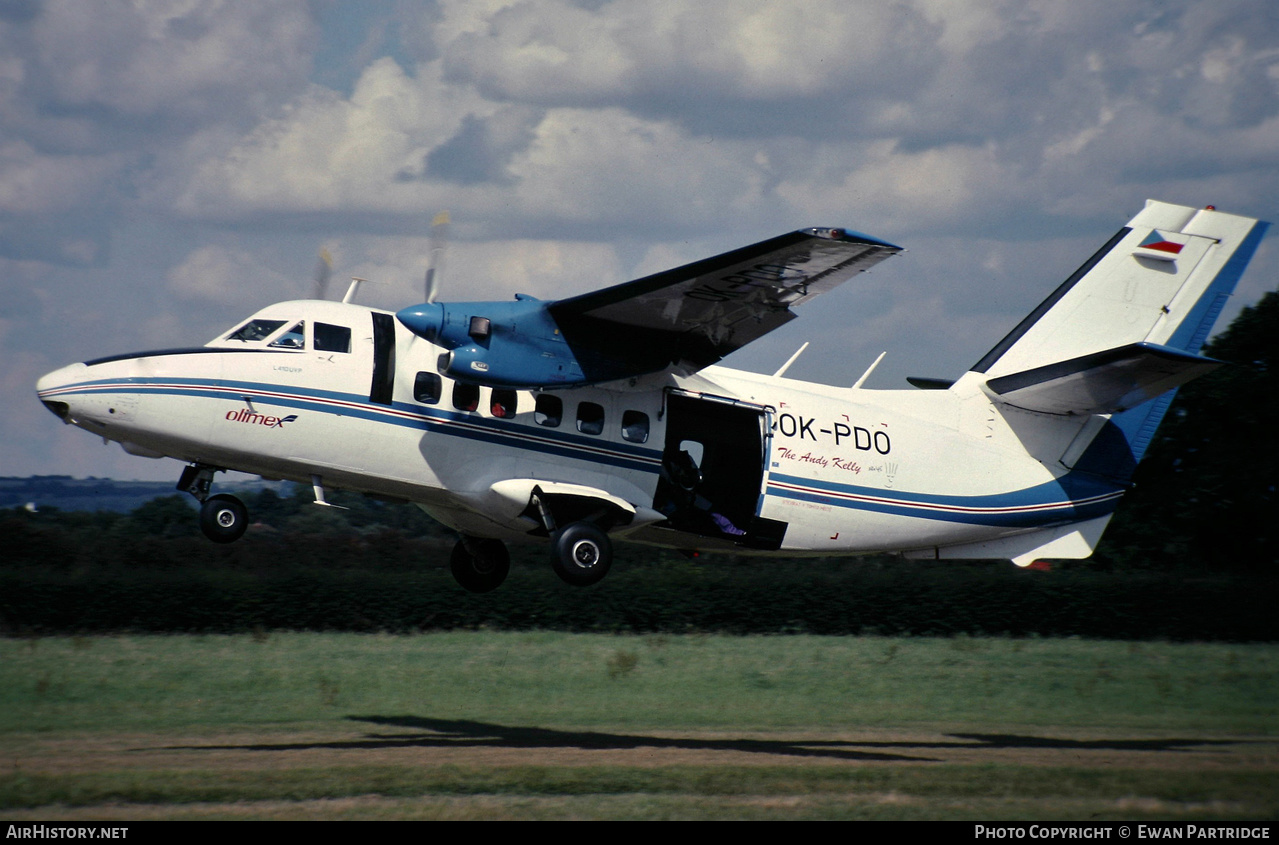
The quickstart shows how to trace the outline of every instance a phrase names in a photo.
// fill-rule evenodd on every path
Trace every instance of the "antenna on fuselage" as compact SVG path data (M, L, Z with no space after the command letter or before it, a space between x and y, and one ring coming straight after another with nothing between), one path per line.
M776 378L780 378L805 350L809 346L809 342L804 342L797 350L772 376Z
M853 389L861 388L864 383L871 374L886 355L886 351L883 351L852 386Z
M431 243L428 267L425 276L424 287L425 303L434 303L439 290L440 278L442 274L449 225L451 221L449 212L445 210L436 214L431 223Z
M358 289L361 283L368 281L364 278L353 277L347 292L341 301L345 304L349 304L353 302Z

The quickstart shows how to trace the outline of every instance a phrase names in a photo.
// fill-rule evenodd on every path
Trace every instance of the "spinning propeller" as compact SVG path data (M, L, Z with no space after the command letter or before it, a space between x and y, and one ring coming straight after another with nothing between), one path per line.
M332 273L332 257L327 249L323 248L320 253L314 275L315 283L315 292L314 299L321 300L325 298Z
M424 283L425 303L434 303L439 290L439 280L442 274L444 256L447 244L448 229L450 222L450 213L446 210L436 214L431 223L431 242L429 262Z
M436 214L431 223L431 240L428 264L424 281L424 302L433 304L438 294L447 245L448 228L451 221L449 212L445 210ZM332 274L332 256L326 248L321 250L314 274L314 299L321 300L325 299ZM342 301L347 302L351 301L358 283L366 280L360 279L352 279L353 284Z

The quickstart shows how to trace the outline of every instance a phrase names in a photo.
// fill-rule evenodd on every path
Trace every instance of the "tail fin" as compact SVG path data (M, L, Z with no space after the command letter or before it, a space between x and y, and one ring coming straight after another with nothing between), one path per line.
M1141 343L1151 344L1193 354L1198 352L1269 224L1208 209L1197 209L1148 200L1146 207L971 369L992 379Z
M1197 354L1269 225L1246 217L1149 201L1148 205L971 369L960 383L981 389L999 405L1073 418L1073 424L1059 429L1071 441L1062 453L1060 441L1040 440L1040 461L1056 463L1086 487L1102 478L1109 489L1122 489L1146 450L1179 385L1221 364ZM1108 513L1087 520L984 541L913 552L910 557L965 558L1004 557L1024 566L1043 558L1080 558L1090 556L1111 517Z
M1175 393L1176 387L1222 363L1197 355L1270 224L1216 211L1148 201L1146 207L972 368L996 400L1040 412L1062 414L1112 414L1109 425L1088 427L1099 434L1087 445L1077 440L1074 459L1064 461L1068 467L1126 480L1146 450Z

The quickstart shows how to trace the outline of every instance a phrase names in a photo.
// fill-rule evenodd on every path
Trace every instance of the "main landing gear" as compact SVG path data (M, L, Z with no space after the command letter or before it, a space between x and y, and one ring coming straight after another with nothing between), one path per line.
M534 487L528 506L523 515L541 524L535 533L550 538L552 547L551 565L554 571L564 581L575 586L589 586L597 583L607 575L613 558L612 544L605 527L615 517L596 500L578 496L546 496L539 487ZM509 554L501 541L464 537L454 548L451 561L452 573L460 585L471 592L487 592L502 584L509 571Z
M589 586L597 583L607 575L613 558L612 544L605 531L593 523L582 521L569 524L551 533L552 545L551 565L554 571L564 582L575 586ZM452 573L458 584L470 592L483 593L494 590L504 582L510 570L510 553L501 540L464 537L454 546L450 560Z
M557 575L566 582L575 586L589 586L597 583L605 577L610 569L613 555L611 542L607 534L593 523L583 521L568 524L552 534L553 545L552 566Z
M213 467L196 464L184 468L176 489L190 494L201 502L200 517L200 527L205 536L213 542L224 544L234 542L242 537L248 527L248 509L240 499L228 494L209 495L214 473L220 470Z
M456 581L466 590L476 593L484 593L494 590L504 582L510 570L510 555L504 543L500 540L463 537L454 547L451 557L451 571Z
M562 580L575 586L591 586L607 576L613 557L612 544L607 533L607 527L621 519L614 511L615 507L588 497L569 495L547 495L539 486L535 486L524 515L541 523L541 527L552 540L552 568Z

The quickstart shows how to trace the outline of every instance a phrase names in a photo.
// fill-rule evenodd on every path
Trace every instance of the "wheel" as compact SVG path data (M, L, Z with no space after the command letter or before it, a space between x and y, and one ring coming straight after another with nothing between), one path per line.
M236 541L245 533L248 523L248 512L246 506L235 496L220 494L207 498L200 509L200 525L202 531L208 539L218 543L230 543Z
M566 526L554 535L552 566L557 575L566 582L578 586L589 586L598 582L608 573L612 559L612 544L605 532L591 522L576 522Z
M504 582L510 570L510 556L505 544L498 540L459 541L455 546L451 556L451 571L458 584L468 591L476 593L484 593L494 590Z

